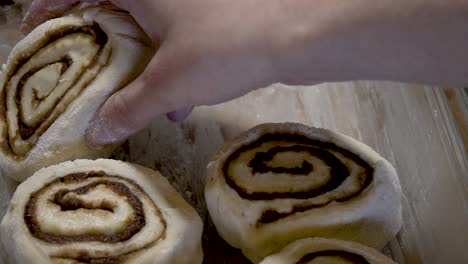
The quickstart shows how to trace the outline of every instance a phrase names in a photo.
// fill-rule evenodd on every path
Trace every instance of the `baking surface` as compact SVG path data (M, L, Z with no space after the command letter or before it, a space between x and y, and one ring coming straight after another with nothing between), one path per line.
M457 89L451 88L453 89L446 89L446 94L456 123L463 141L464 142L465 152L468 151L468 88L461 89Z
M197 208L205 222L205 263L245 263L240 253L226 245L217 235L209 220L204 203L203 192L206 165L211 155L224 141L259 123L293 121L335 130L349 135L368 144L392 163L397 169L404 194L404 224L400 234L385 248L385 253L400 263L468 263L468 228L468 177L466 153L458 131L455 126L444 91L435 88L384 82L358 82L354 83L326 84L311 87L289 87L278 85L256 91L236 100L217 106L197 108L186 122L177 124L161 119L154 120L150 127L131 138L115 153L114 158L126 160L157 169L167 176L188 201ZM16 184L9 179L0 179L0 216L4 215Z
M396 167L405 196L403 201L404 225L397 237L383 251L399 263L468 263L468 183L467 156L459 131L456 126L444 90L435 88L386 82L355 82L353 83L327 84L310 87L291 87L276 85L256 91L236 100L217 106L197 108L187 121L177 124L171 123L164 119L157 119L146 129L128 140L112 157L144 165L161 171L199 212L205 222L204 248L205 252L205 263L248 263L237 250L231 248L218 237L206 211L203 194L206 166L210 157L222 143L257 124L265 122L297 122L330 129L347 134L370 145ZM7 178L0 178L0 219L6 212L9 200L17 184ZM0 64L4 62L5 54L18 37L16 32L0 25ZM5 253L0 249L0 264ZM466 124L467 120L461 120L462 124Z

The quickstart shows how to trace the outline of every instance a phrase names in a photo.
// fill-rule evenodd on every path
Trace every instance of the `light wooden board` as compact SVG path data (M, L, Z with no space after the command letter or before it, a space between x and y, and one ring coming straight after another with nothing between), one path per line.
M457 89L451 88L453 89L446 89L446 93L454 118L456 124L460 132L465 147L465 151L468 151L468 88L461 89Z
M435 88L384 82L357 82L355 83L325 84L313 87L289 87L277 85L257 91L238 99L218 106L197 108L187 121L179 124L171 123L164 119L155 119L151 126L130 139L115 153L114 158L130 161L160 170L198 211L205 221L205 263L246 263L239 251L232 249L219 238L209 220L204 203L203 190L205 178L205 168L211 155L224 141L259 123L293 121L330 129L347 134L368 144L396 166L405 196L403 203L404 211L404 225L397 237L383 251L400 263L418 264L445 263L468 263L468 182L467 159L460 135L456 127L444 91ZM0 179L0 217L4 215L16 184L7 179Z

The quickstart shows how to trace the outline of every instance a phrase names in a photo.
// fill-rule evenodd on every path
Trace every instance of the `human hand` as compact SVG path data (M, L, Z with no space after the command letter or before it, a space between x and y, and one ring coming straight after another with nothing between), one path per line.
M313 84L328 81L369 80L387 80L424 83L448 86L466 86L468 82L466 71L468 67L468 35L466 31L466 12L468 4L464 1L414 0L377 1L367 0L350 1L332 0L262 0L240 1L205 0L111 0L114 4L130 13L160 48L143 74L128 86L115 94L105 103L97 114L87 133L87 140L94 145L103 145L122 140L145 127L156 115L167 114L171 120L180 120L190 113L193 106L217 104L240 96L256 88L263 87L275 82L294 84ZM29 30L46 19L58 16L71 7L81 2L101 2L97 0L35 0L25 22L25 30Z
M251 11L258 8L248 1L184 0L177 1L167 0L155 0L135 1L115 0L111 2L121 8L129 11L155 43L160 43L159 50L143 74L131 84L108 99L97 114L87 133L87 140L94 145L110 144L124 139L145 127L155 116L168 113L168 117L173 120L181 120L190 113L193 106L217 104L244 94L255 88L266 86L275 81L272 65L272 53L267 30L260 30L275 25L267 25L269 20L260 18L269 14L269 6L263 6L263 10ZM23 26L24 31L30 30L45 20L58 16L80 2L75 0L36 0L33 4Z

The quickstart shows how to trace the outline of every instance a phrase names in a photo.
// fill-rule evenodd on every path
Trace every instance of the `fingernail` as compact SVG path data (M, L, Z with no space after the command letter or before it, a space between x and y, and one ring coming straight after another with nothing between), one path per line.
M171 121L176 122L180 122L186 119L190 114L194 108L194 106L188 106L190 107L185 107L172 112L166 114L167 118Z

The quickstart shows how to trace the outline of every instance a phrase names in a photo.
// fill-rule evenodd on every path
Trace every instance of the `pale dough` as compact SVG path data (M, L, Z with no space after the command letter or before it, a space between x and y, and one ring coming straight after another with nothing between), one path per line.
M324 129L312 128L301 124L286 123L282 124L262 124L248 131L221 147L209 163L205 196L210 215L220 235L233 246L241 249L248 258L255 263L292 242L302 238L316 236L356 241L380 249L398 232L402 224L401 205L401 189L396 172L392 165L367 146L347 136Z
M96 110L116 91L132 81L143 71L156 49L149 38L131 17L126 12L114 11L92 6L75 9L70 15L48 21L40 25L15 46L0 74L0 166L2 174L20 181L24 180L37 170L43 167L64 161L82 158L93 158L107 157L111 153L113 146L98 149L87 146L84 140L84 135Z
M19 186L12 199L7 213L0 225L1 238L11 263L21 264L78 263L122 263L187 264L201 264L203 256L201 242L203 224L196 211L183 199L160 173L144 167L114 160L99 159L95 161L89 160L79 160L66 162L39 170Z
M304 264L308 263L313 264L397 264L374 249L354 242L333 239L317 238L308 238L294 242L279 252L264 259L260 264L295 264L299 263Z

